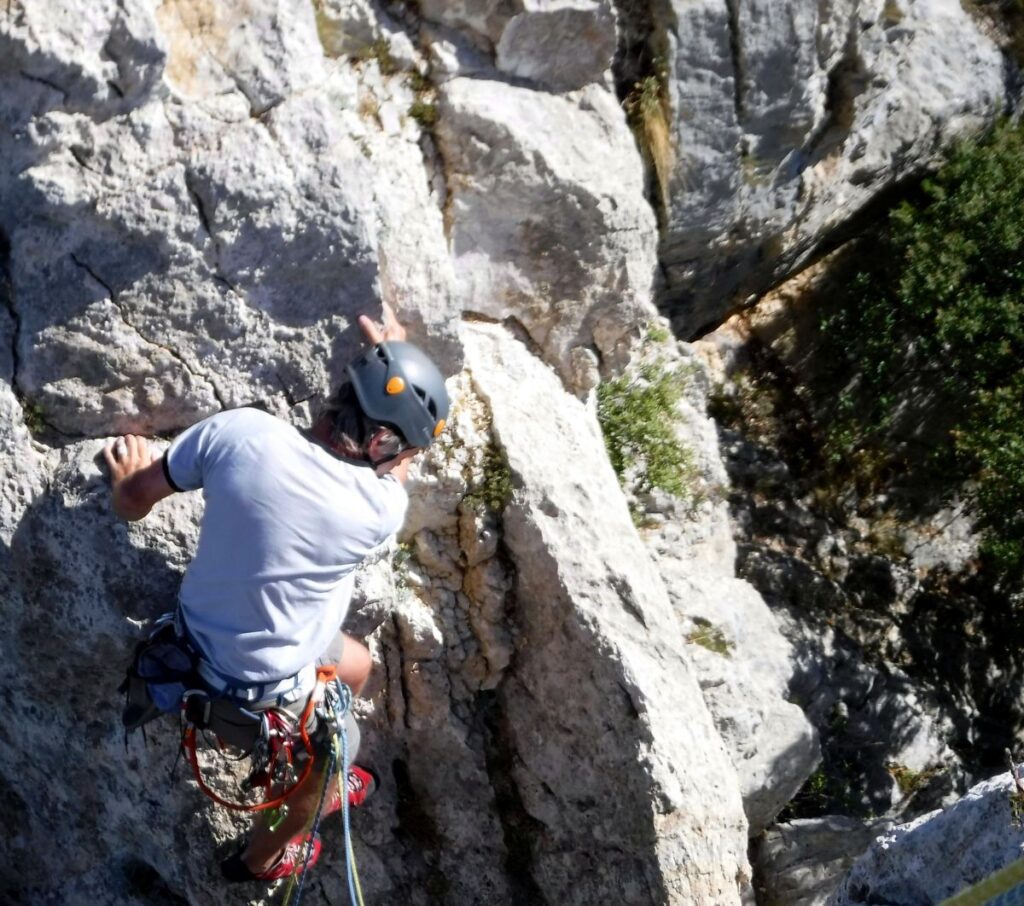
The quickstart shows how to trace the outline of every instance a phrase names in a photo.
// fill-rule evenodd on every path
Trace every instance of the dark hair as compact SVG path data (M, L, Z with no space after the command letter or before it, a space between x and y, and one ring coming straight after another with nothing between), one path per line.
M317 421L327 420L330 428L330 441L343 455L358 459L369 459L369 442L380 431L386 432L380 439L380 458L386 460L396 455L408 446L401 434L389 425L378 423L368 418L360 406L351 382L345 381L321 405L317 414Z

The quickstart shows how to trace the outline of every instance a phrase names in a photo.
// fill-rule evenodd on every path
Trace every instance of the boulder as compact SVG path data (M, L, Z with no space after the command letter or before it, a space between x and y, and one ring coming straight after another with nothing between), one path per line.
M526 2L524 11L513 17L507 24L496 47L496 64L498 69L511 75L532 81L556 91L570 91L608 78L616 48L616 35L614 14L610 3L590 0L575 0L575 2Z
M1013 809L1013 797L1018 794L1008 773L977 784L960 800L947 809L925 815L910 823L896 827L878 838L847 874L829 901L827 906L895 906L906 903L938 903L981 881L1024 856L1024 833Z
M456 274L453 301L459 310L497 320L514 319L522 326L573 391L584 393L597 383L600 366L607 370L623 364L640 325L651 316L649 301L654 271L655 224L653 214L643 197L643 173L634 141L614 96L602 88L590 86L571 99L483 79L455 78L441 85L438 135L448 186L446 226Z
M821 818L796 820L778 824L770 829L755 843L752 856L761 906L824 906L844 874L874 841L893 827L893 821L884 819L864 821L842 816L828 816Z

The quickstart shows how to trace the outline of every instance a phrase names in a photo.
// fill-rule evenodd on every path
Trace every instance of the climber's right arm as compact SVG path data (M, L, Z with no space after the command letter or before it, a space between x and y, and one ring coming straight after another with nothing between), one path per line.
M113 509L121 518L132 521L144 518L156 503L176 490L170 483L165 473L162 457L154 458L145 439L134 435L126 435L116 439L105 448L104 454L111 472Z

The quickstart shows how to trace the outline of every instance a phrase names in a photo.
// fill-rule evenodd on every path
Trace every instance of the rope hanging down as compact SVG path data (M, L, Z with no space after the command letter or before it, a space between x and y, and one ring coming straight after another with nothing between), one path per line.
M350 767L345 719L352 702L351 689L335 677L328 686L327 699L333 710L335 728L327 767L312 825L307 834L308 838L301 868L297 873L292 873L283 903L299 906L303 890L307 867L312 854L315 837L318 832L323 811L331 781L335 775L340 755L341 769L337 774L338 789L342 806L347 877L351 906L365 906L352 845L347 783L348 772ZM294 890L294 900L290 899Z

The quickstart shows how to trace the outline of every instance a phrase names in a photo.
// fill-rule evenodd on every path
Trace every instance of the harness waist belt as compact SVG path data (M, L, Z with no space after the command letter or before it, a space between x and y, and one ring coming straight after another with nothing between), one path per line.
M174 622L176 631L188 641L199 656L198 673L211 690L221 695L253 705L260 704L287 704L297 701L311 693L316 683L316 665L312 662L292 675L282 679L253 683L221 673L209 662L202 649L188 628L180 606L175 611Z
M212 690L218 693L246 703L262 703L270 701L285 703L296 701L305 696L314 688L316 680L316 671L315 664L309 664L294 675L282 679L253 684L247 684L236 679L226 677L211 666L205 658L201 657L198 669L199 674Z

